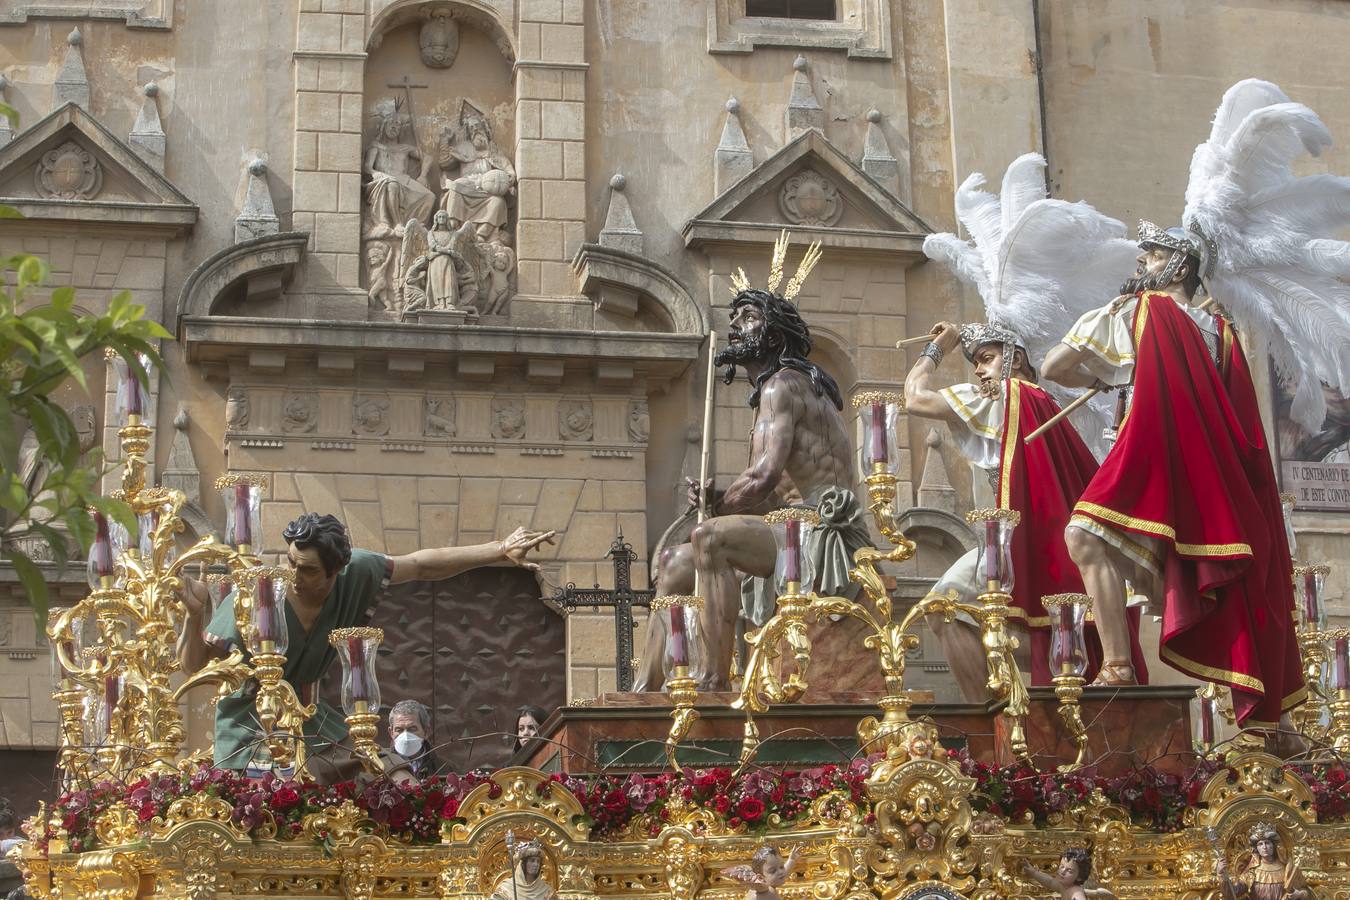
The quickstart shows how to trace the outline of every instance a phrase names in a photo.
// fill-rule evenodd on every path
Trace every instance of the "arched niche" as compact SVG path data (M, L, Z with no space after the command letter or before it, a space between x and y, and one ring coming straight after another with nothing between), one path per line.
M471 125L486 122L491 152L511 169L510 192L501 198L504 211L500 223L483 226L479 239L508 249L514 246L517 199L514 187L515 127L516 116L512 69L515 53L513 38L493 4L469 0L391 3L374 15L363 77L364 113L362 144L362 282L369 288L382 274L391 286L391 295L379 298L389 308L405 306L402 284L410 252L402 237L407 220L417 217L425 228L432 228L435 213L444 207L452 216L450 182L469 171L450 151L472 158ZM418 183L394 189L393 199L381 199L371 189L372 150L379 144L416 147L416 152L384 155L374 167L385 171L397 162L400 174ZM402 117L397 138L385 131L391 115ZM465 219L477 222L481 209L465 211Z

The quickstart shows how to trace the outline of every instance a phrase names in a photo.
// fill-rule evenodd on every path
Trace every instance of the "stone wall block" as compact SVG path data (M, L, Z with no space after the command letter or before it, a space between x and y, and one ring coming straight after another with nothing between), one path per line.
M361 164L361 135L357 133L323 133L318 136L318 168L329 171L358 171Z
M519 222L518 231L518 255L522 258L542 260L561 260L563 247L561 223L543 220Z
M541 104L541 136L545 138L581 141L585 136L585 112L583 103L562 101L546 101Z
M519 177L523 180L528 178L549 179L559 179L564 177L563 156L563 146L559 141L537 140L520 140L517 145L517 165Z
M520 0L520 21L525 22L534 22L557 23L562 22L563 5L561 0Z
M571 653L571 660L577 664L587 664L612 667L615 659L615 635L612 615L581 613L574 613L568 617L568 643Z
M293 207L298 211L336 212L337 208L338 177L335 173L321 172L295 172L294 179Z
M338 131L341 125L341 110L342 94L326 92L300 92L296 99L296 126L298 130L319 131Z
M540 27L540 59L547 62L578 63L585 63L584 27L580 25L547 24Z
M340 131L359 134L363 131L362 94L345 94L341 96L340 107Z
M562 71L555 68L548 68L536 66L522 66L517 73L517 99L522 100L526 99L559 100L562 96Z
M301 12L298 18L297 27L297 49L301 50L337 52L342 50L342 34L343 18L340 14L324 13L309 13Z
M542 181L543 217L550 219L571 219L584 220L586 213L585 186L584 182L574 181Z
M585 143L574 141L568 141L563 144L563 177L568 179L583 180L585 176Z

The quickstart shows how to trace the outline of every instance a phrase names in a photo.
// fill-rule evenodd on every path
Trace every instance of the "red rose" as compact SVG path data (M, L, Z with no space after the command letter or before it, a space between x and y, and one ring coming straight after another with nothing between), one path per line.
M763 802L757 798L751 797L743 797L739 802L736 807L737 816L747 822L753 822L759 820L764 814L765 810L765 806Z
M607 793L602 799L601 804L604 810L613 815L619 815L626 811L628 807L628 800L624 793L621 789L616 788Z
M451 819L456 817L459 805L459 801L455 796L450 796L445 799L439 811L440 817L444 819Z
M730 810L730 798L725 794L718 794L713 800L713 805L717 812L725 815Z
M284 812L298 805L300 798L299 792L294 787L288 786L283 786L273 791L271 804L274 809Z

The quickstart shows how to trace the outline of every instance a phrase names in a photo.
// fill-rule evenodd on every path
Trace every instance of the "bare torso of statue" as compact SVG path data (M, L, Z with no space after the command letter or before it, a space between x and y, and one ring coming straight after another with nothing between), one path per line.
M817 572L816 589L833 592L847 588L837 582L855 546L867 543L866 530L858 524L857 502L851 491L852 456L838 390L829 376L804 359L809 349L809 332L791 304L759 291L752 302L734 302L729 341L717 360L745 368L755 389L749 402L756 409L748 467L722 492L711 497L709 518L693 530L691 542L665 551L661 560L658 594L692 594L695 570L699 572L706 607L699 619L706 655L696 674L703 690L728 690L737 618L744 615L750 628L759 626L773 611L772 581L767 596L743 597L741 577L772 578L777 546L761 515L784 504L783 495L793 489L806 506L843 513L837 523L823 520L811 539L828 532L844 536L827 545L850 548L834 550L835 562L829 573ZM657 690L665 680L661 667L668 621L654 614L636 689ZM691 485L691 502L697 502L699 489ZM793 351L793 336L801 343Z

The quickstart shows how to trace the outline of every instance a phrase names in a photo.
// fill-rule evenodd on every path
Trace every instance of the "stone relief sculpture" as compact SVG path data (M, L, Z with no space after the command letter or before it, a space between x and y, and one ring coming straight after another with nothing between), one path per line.
M650 418L648 404L644 401L636 401L630 404L628 422L628 432L630 439L636 443L646 443L649 437L650 429Z
M369 395L357 395L353 401L353 432L359 435L378 436L387 434L389 430L387 415L390 401L385 397Z
M452 437L456 435L455 415L456 411L455 400L450 397L427 397L426 402L425 435L429 437Z
M414 313L459 310L489 314L502 314L512 293L516 256L510 245L509 210L517 182L511 161L492 140L491 127L484 113L468 100L461 100L458 126L442 130L434 160L418 151L410 98L381 100L373 115L379 127L367 150L364 163L366 211L363 229L369 303L372 309L393 311L405 320ZM440 199L428 186L431 165L440 165ZM407 78L395 87L415 88Z
M36 189L40 196L47 199L72 200L92 200L100 193L103 181L103 173L100 163L93 153L72 141L68 141L60 146L44 154L38 161L35 174Z
M831 226L838 222L843 212L843 203L836 186L816 171L806 170L792 176L785 181L779 195L779 206L785 217L794 224L810 226Z
M228 390L225 410L227 431L241 431L246 430L249 423L250 409L250 402L246 390L239 387L233 387Z
M492 404L493 416L491 431L492 436L499 439L511 439L523 437L525 433L525 416L523 403L519 400L509 399L495 399Z
M460 39L458 23L452 19L450 10L442 8L428 10L425 14L426 20L419 32L419 46L421 60L427 67L440 69L452 67L459 49Z
M573 401L563 401L559 406L559 435L563 440L590 441L593 436L593 415L591 402L587 400L577 400Z
M319 405L317 396L311 393L290 394L286 399L283 412L282 433L296 433L300 434L311 433L317 430Z

